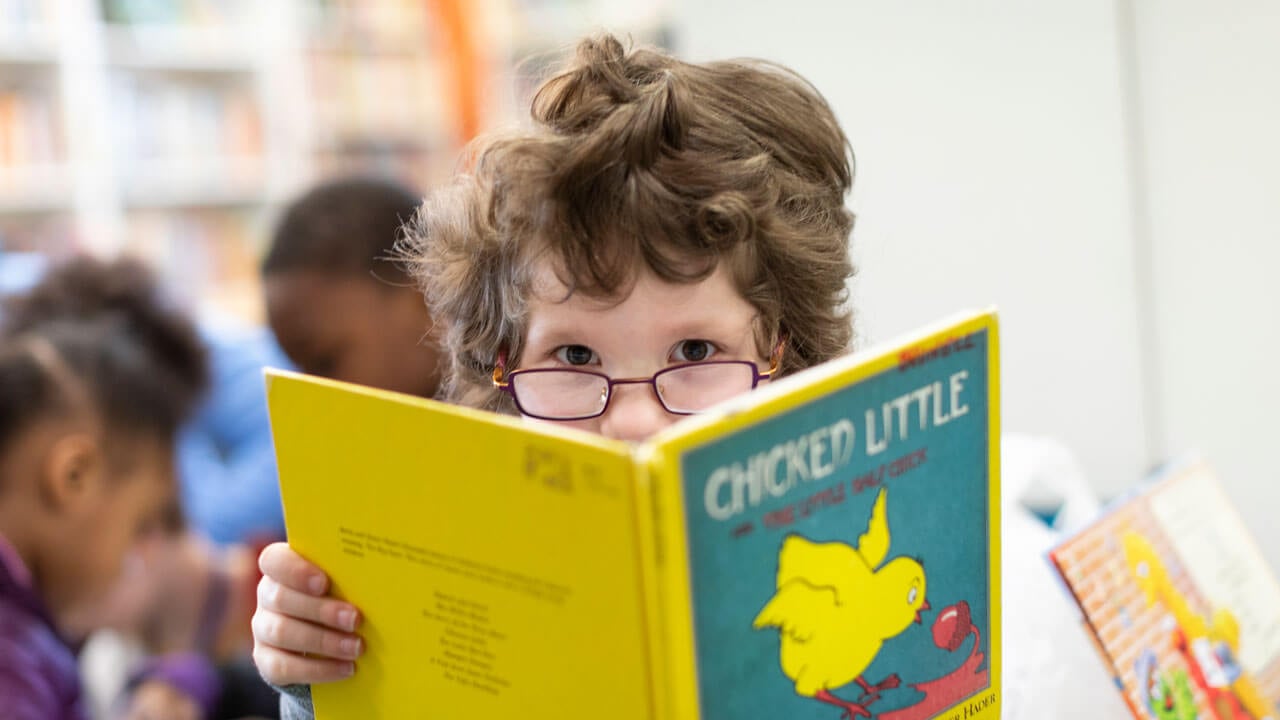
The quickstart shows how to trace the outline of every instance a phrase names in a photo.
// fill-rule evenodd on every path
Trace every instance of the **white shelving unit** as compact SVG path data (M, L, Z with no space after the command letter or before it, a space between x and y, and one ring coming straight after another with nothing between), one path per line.
M605 26L647 42L661 40L666 3L641 7L615 0L0 0L0 249L36 250L57 256L82 248L103 256L130 253L146 256L197 311L227 311L251 320L260 318L257 261L279 207L318 177L354 171L396 175L425 190L448 177L466 134L525 114L515 69L524 56L556 54L583 33ZM475 95L457 91L464 80L478 85Z
M56 47L47 28L34 26L18 31L9 31L0 37L0 64L4 64L6 72L18 72L24 66L53 68L58 62Z
M197 311L217 309L256 319L256 255L276 208L312 176L310 159L298 137L300 41L293 1L210 0L172 3L171 18L130 18L129 3L97 0L10 0L0 3L0 43L0 244L0 249L37 250L58 256L79 247L103 256L134 252L148 257ZM50 151L37 158L23 158L36 125L53 134ZM194 20L183 15L202 7L218 11ZM49 116L47 123L32 121L37 110Z
M11 244L27 245L64 243L73 213L73 172L60 126L59 85L61 61L57 34L46 2L4 0L0 4L7 16L0 19L0 239L12 237Z

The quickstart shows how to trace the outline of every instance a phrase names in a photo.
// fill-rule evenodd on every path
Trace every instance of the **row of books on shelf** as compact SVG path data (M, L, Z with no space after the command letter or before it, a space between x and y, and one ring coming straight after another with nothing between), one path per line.
M236 24L252 6L247 0L101 0L96 5L103 21L116 24L209 26ZM8 30L45 27L58 16L59 5L66 0L0 0L0 37Z
M55 100L46 89L38 87L11 89L0 88L0 192L14 177L10 171L21 169L48 167L61 165L65 156L61 134L59 130L60 118Z
M114 136L113 150L123 170L135 162L162 159L174 162L187 162L204 159L260 157L263 150L262 125L258 106L251 87L235 83L199 83L117 72L111 82L111 119Z
M426 143L441 135L441 124L448 120L443 104L447 95L442 89L444 80L437 65L425 56L399 55L367 55L358 53L317 51L310 54L310 80L318 143L328 146L350 137L381 137L386 140L413 139Z
M121 73L113 78L110 122L114 134L112 148L122 180L140 169L158 164L181 169L189 175L237 185L256 180L262 171L263 140L259 110L248 88L233 88L145 79ZM46 88L0 89L0 192L42 185L43 176L62 172L66 162L65 140L60 129L63 120L56 101Z
M223 26L239 24L253 5L248 0L100 0L101 17L107 22L125 25L173 25L196 26Z
M55 0L0 0L0 39L5 39L7 34L24 32L33 29L43 29L54 15Z
M312 34L323 42L368 44L391 42L398 47L422 37L429 27L429 3L421 0L302 0L302 16ZM250 0L101 0L96 3L99 17L106 23L123 26L231 27L243 24L257 10ZM59 0L0 0L0 35L9 30L45 27L57 17Z
M307 0L304 6L304 15L310 36L317 45L361 48L367 50L406 49L421 45L426 42L430 26L429 12L432 4L421 0L381 0L377 2L358 0Z

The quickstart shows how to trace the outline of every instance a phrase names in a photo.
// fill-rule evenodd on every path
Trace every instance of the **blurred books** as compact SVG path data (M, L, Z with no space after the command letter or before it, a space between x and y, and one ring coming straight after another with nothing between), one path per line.
M104 255L131 252L148 258L197 310L229 311L253 322L262 319L255 267L279 208L315 181L341 173L389 175L424 190L445 180L454 169L461 146L478 131L523 115L522 105L511 97L515 64L523 55L558 47L603 22L645 22L633 35L640 41L652 39L665 2L639 12L616 0L542 0L538 2L433 0L0 0L0 250L26 250L54 258L81 251Z

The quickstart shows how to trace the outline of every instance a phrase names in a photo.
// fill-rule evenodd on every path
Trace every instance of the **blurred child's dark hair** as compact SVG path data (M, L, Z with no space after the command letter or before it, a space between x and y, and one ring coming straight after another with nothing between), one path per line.
M365 177L347 177L329 180L314 187L289 205L276 227L262 266L265 275L300 269L313 270L340 275L364 275L401 283L407 279L403 268L388 260L401 233L401 225L412 220L422 200L421 195L407 186L387 178Z
M38 284L24 294L6 299L0 315L0 452L5 452L23 430L43 418L65 416L85 407L96 415L110 438L156 438L168 444L201 395L207 381L207 358L196 330L184 313L166 302L152 273L137 260L103 261L79 257L51 268Z
M739 293L759 311L755 337L761 357L767 357L781 332L789 338L783 372L811 366L848 351L852 333L846 282L853 272L847 245L854 219L843 203L853 179L851 148L825 98L803 78L776 63L747 59L691 64L651 48L628 49L613 36L582 40L567 67L543 84L532 101L533 128L487 139L474 147L473 168L427 201L402 246L402 253L425 292L434 318L444 325L451 366L445 395L462 404L512 411L509 399L491 387L490 374L502 349L517 363L523 340L527 302L536 263L545 258L571 292L612 299L627 292L644 266L668 282L696 282L724 265Z

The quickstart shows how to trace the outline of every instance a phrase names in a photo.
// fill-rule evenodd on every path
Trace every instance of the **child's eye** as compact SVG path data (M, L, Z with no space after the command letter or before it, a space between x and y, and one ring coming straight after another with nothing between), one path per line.
M716 353L716 347L710 341L692 339L679 342L672 354L674 362L700 362L708 359Z
M556 354L557 359L569 365L584 365L591 364L597 360L595 353L589 347L581 345L566 345L557 349Z

